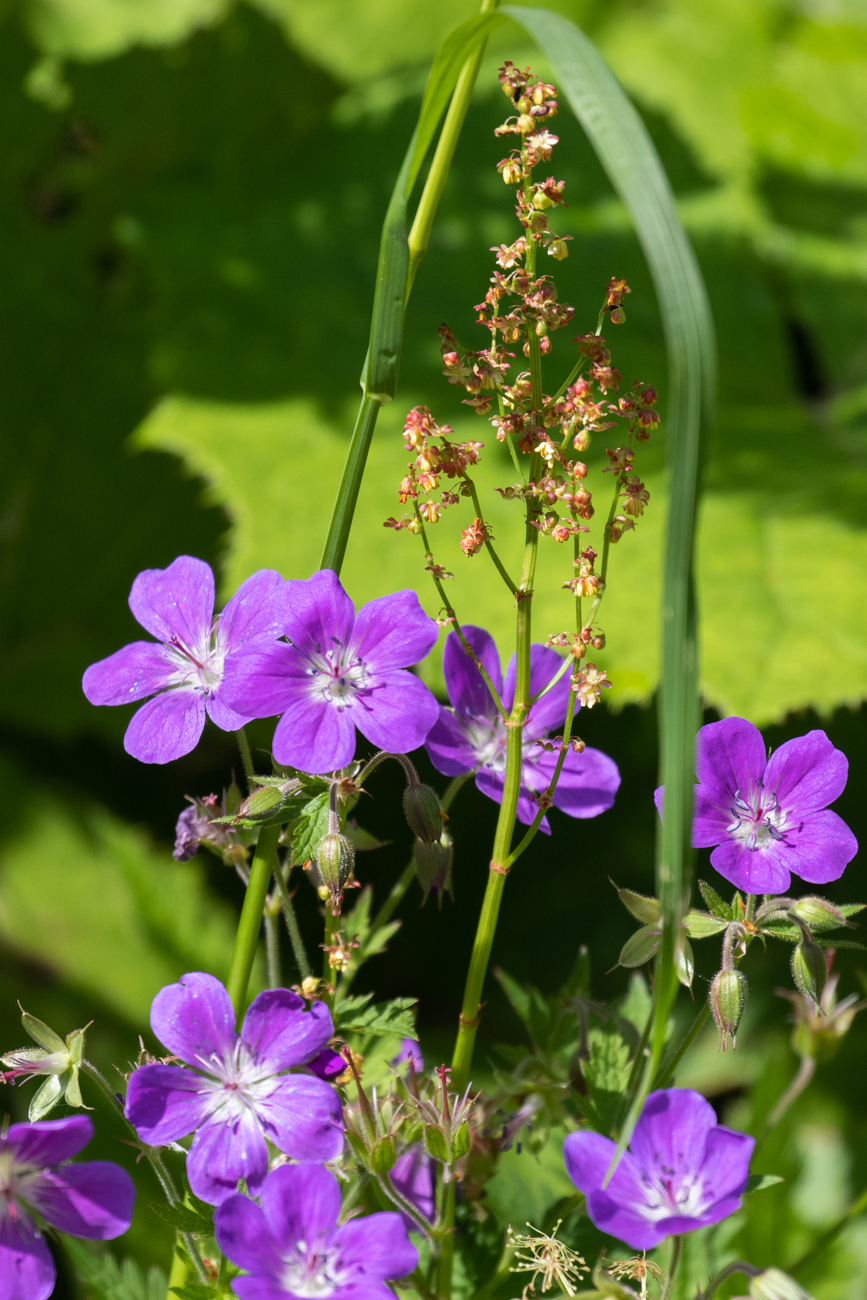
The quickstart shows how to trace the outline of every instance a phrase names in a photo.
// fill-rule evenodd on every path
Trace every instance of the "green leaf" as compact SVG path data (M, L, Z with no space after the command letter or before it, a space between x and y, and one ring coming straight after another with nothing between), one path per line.
M169 1288L169 1293L177 1296L179 1300L209 1300L218 1294L216 1289L205 1284L194 1282L187 1282L181 1286Z
M180 1231L185 1232L213 1235L213 1212L208 1213L203 1209L199 1210L184 1204L168 1204L164 1202L151 1202L151 1208L165 1221Z
M392 840L381 840L357 824L354 819L350 819L346 824L344 832L351 842L356 851L371 851L391 844Z
M318 846L328 829L329 807L329 795L327 791L316 795L304 805L299 822L295 829L293 837L293 863L300 865L315 857Z
M64 1250L73 1263L76 1274L86 1284L88 1296L95 1300L165 1300L167 1283L164 1273L158 1267L151 1267L146 1275L132 1259L125 1259L121 1265L107 1249L97 1250L80 1240L61 1234Z
M500 968L495 968L493 972L515 1012L524 1025L529 1029L531 1018L531 1002L529 993L512 977Z
M706 905L712 915L726 921L734 919L733 908L723 900L717 892L705 881L699 880L698 885Z
M726 928L727 922L723 919L692 909L687 914L684 920L684 928L691 939L700 939L712 936L721 932Z
M762 1190L786 1181L783 1177L769 1174L762 1175L758 1174L750 1174L748 1178L746 1189L744 1189L746 1194Z
M372 993L345 998L336 1008L334 1013L335 1029L339 1033L355 1032L372 1035L407 1037L417 1039L412 1008L418 1003L416 998L400 998L382 1003L371 1003Z

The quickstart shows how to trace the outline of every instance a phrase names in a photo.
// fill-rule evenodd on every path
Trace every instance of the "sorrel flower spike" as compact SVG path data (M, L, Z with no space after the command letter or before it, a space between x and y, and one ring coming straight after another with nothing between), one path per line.
M284 584L279 614L281 631L287 640L234 657L226 669L225 694L232 707L260 718L281 714L273 737L273 756L278 763L312 773L330 772L349 765L356 752L356 729L377 748L405 754L421 746L437 718L438 704L429 689L407 669L425 657L437 639L437 624L424 613L414 592L405 590L370 601L357 612L334 572L321 569L306 581L289 580Z
M232 1289L241 1300L285 1300L286 1296L307 1297L311 1300L393 1300L394 1293L385 1283L413 1273L419 1257L397 1212L379 1212L338 1225L341 1203L340 1185L334 1175L317 1165L281 1166L269 1174L262 1187L258 1204L238 1194L225 1200L215 1214L215 1235L221 1252L248 1275L233 1279Z
M499 803L503 797L507 730L482 676L454 633L449 634L444 648L443 669L452 708L440 707L438 720L428 736L425 746L436 769L447 776L458 776L476 770L475 783L482 793ZM559 755L547 752L535 743L564 723L569 693L568 674L530 708L524 731L522 783L517 812L520 822L531 824L539 810L536 798L549 784ZM573 818L595 817L612 806L621 779L616 764L602 752L588 747L581 753L568 752L553 800L554 806ZM462 629L476 656L483 664L506 707L511 707L515 683L515 656L509 662L504 685L498 650L489 632L469 624ZM545 686L563 664L556 652L538 644L531 647L531 696ZM540 822L540 829L550 834L547 816Z
M28 1211L33 1210L53 1227L72 1236L96 1240L116 1239L130 1227L136 1188L126 1171L112 1162L67 1163L82 1150L93 1137L93 1123L86 1115L71 1118L12 1124L0 1138L0 1295L3 1300L44 1300L52 1294L56 1279L55 1263L42 1235Z
M747 1181L755 1139L717 1124L713 1108L698 1092L675 1088L650 1093L629 1144L607 1186L603 1186L617 1145L610 1139L588 1131L571 1134L564 1144L564 1157L569 1178L586 1197L588 1215L599 1229L623 1241L634 1250L651 1250L667 1236L677 1235L719 1222L739 1209Z
M712 866L737 888L752 894L778 894L789 890L791 874L817 885L838 879L858 850L857 840L843 820L826 807L845 789L849 762L820 729L786 742L768 758L759 729L745 719L733 717L701 727L697 737L695 806L692 843L697 847L715 847L710 859ZM662 812L662 787L655 794L657 807Z
M152 1004L151 1026L156 1037L189 1068L156 1063L139 1067L130 1077L124 1114L144 1141L155 1146L195 1134L186 1165L191 1189L203 1200L215 1205L235 1192L239 1178L245 1179L251 1193L256 1196L268 1171L267 1139L291 1159L323 1162L339 1155L343 1145L341 1104L333 1087L309 1073L286 1074L289 1069L308 1063L322 1051L334 1031L327 1005L316 1001L308 1012L301 997L283 988L260 993L248 1008L240 1034L235 1033L235 1014L225 987L209 973L190 973L160 991Z
M133 715L123 741L127 752L144 763L166 763L189 753L198 744L207 714L224 731L238 730L252 717L229 708L223 694L224 670L240 647L263 647L277 639L276 606L283 582L277 571L261 570L246 580L214 621L215 586L212 570L203 560L181 555L164 570L145 570L135 578L128 602L136 621L158 641L136 641L86 669L82 685L87 698L93 705L120 705L154 697Z

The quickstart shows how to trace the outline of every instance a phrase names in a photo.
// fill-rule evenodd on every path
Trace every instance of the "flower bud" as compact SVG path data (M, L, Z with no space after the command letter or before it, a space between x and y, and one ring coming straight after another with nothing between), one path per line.
M415 843L414 858L417 876L424 893L425 900L432 889L440 900L443 892L451 889L451 872L453 857L453 846L451 838L444 830L440 841L430 842L417 838Z
M440 802L438 796L429 786L417 782L407 786L403 798L403 806L408 824L418 839L431 843L439 841L443 832L444 821Z
M736 1046L736 1032L743 1008L747 986L746 977L738 970L733 968L720 970L712 981L709 994L710 1007L720 1035L720 1044L723 1051L727 1050L728 1039L731 1034L733 1050Z
M369 1161L371 1171L377 1175L387 1174L395 1165L397 1158L394 1141L392 1135L386 1135L377 1141L370 1152Z
M802 938L795 948L792 957L792 973L795 984L802 995L809 998L818 1005L827 977L827 968L825 956L815 943L808 928L802 926Z
M842 912L828 901L818 897L811 897L799 899L789 908L789 912L807 924L813 929L832 929L850 925Z
M749 1294L752 1300L811 1300L813 1299L793 1278L776 1268L769 1268L754 1276L750 1282Z
M620 324L625 322L626 316L622 307L615 307L610 313L610 320L612 324Z
M565 238L557 238L552 240L548 247L548 254L552 256L557 260L564 260L568 255L568 247Z
M349 839L340 833L332 832L325 835L320 842L316 854L316 866L323 885L328 891L333 902L337 900L343 887L353 870L355 858L354 849Z
M600 650L605 648L606 640L604 632L593 637L591 643L594 649Z

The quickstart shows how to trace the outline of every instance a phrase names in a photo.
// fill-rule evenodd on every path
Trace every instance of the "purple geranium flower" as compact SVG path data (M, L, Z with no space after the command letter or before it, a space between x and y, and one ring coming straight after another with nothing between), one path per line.
M145 570L135 578L128 602L135 618L158 642L136 641L86 669L82 690L93 705L121 705L155 696L132 716L123 741L127 753L145 763L165 763L191 752L202 734L206 713L222 730L235 731L252 717L227 706L222 687L225 668L240 647L260 647L276 640L275 606L284 581L276 571L262 570L247 578L214 622L215 590L213 572L204 561L182 555L164 570Z
M317 1002L306 1012L301 997L283 988L258 994L247 1011L240 1035L235 1032L235 1014L225 987L211 975L192 972L159 992L151 1007L151 1025L156 1037L191 1069L155 1063L134 1070L129 1081L125 1113L144 1142L157 1146L195 1133L187 1164L190 1187L199 1198L216 1205L235 1191L242 1176L255 1195L269 1170L266 1138L293 1160L326 1161L340 1154L343 1143L341 1104L333 1088L309 1073L284 1073L317 1057L334 1032L330 1013L325 1003Z
M501 803L503 793L507 732L484 680L453 632L446 640L442 665L452 710L441 706L437 723L430 731L425 746L436 769L450 778L476 770L475 784L488 797ZM570 686L568 674L530 708L524 731L522 783L516 816L525 824L532 823L538 811L537 798L550 782L559 755L534 743L564 724ZM570 817L592 818L611 807L621 780L616 764L602 752L588 747L582 753L568 752L554 796L554 805ZM511 708L515 686L515 655L509 662L504 685L498 651L490 634L480 627L464 626L463 633L486 670L506 708ZM563 660L553 651L535 643L531 648L531 696L544 687L560 669ZM540 822L540 829L550 834L547 816Z
M423 659L437 639L437 624L424 613L414 592L406 590L370 601L356 613L336 574L324 568L305 581L288 580L284 585L279 625L289 644L282 642L235 657L226 669L225 693L232 706L257 718L281 714L273 739L273 756L278 763L313 773L332 771L350 764L355 754L357 728L376 748L405 753L420 747L437 717L438 705L428 688L406 669Z
M651 1250L668 1235L677 1235L716 1223L737 1211L745 1188L755 1139L717 1124L713 1108L697 1091L674 1088L650 1093L629 1144L607 1186L603 1187L617 1145L605 1136L585 1131L571 1134L564 1143L564 1157L569 1178L586 1197L588 1213L595 1226L637 1250Z
M783 894L790 886L790 872L815 885L838 879L858 850L857 840L842 819L826 807L846 788L848 761L820 729L786 742L768 758L760 731L747 720L733 717L701 727L696 740L696 773L700 784L696 787L692 842L697 847L715 847L710 859L712 866L729 882L751 894ZM662 787L655 794L657 808L662 812Z
M224 1255L248 1274L232 1281L232 1288L240 1300L284 1300L287 1296L334 1300L393 1300L394 1294L385 1281L405 1277L417 1267L418 1255L397 1212L379 1212L338 1225L341 1203L340 1184L331 1172L314 1165L281 1166L269 1174L262 1187L259 1205L239 1194L223 1201L215 1216L216 1240Z
M99 1240L115 1239L130 1227L136 1190L129 1175L117 1164L101 1161L78 1164L67 1164L93 1137L93 1123L86 1115L62 1119L13 1124L0 1138L0 1297L4 1300L44 1300L52 1294L56 1278L54 1261L41 1233L28 1212L32 1210L59 1231L78 1237Z

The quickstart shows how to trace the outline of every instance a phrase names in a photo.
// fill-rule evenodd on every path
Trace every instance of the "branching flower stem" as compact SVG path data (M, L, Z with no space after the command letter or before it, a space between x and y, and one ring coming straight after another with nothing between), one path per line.
M119 1115L126 1128L132 1135L137 1146L150 1164L168 1203L173 1205L182 1202L177 1189L158 1149L141 1142L135 1130L126 1118L122 1102L100 1070L86 1059L82 1059L80 1068L96 1085L115 1113ZM201 1281L206 1284L208 1279L201 1261L197 1245L191 1234L180 1232L180 1237Z
M414 503L414 510L425 552L432 574L433 580L452 627L466 653L473 660L490 692L492 698L501 716L506 720L508 716L497 691L488 673L474 652L462 629L444 588L441 579L436 575L434 559L417 503Z
M250 877L245 896L237 932L234 952L226 986L236 1013L240 1017L245 1005L250 975L262 928L264 906L269 887L277 866L277 849L280 827L264 827L260 833L250 871Z
M485 535L485 546L505 584L513 595L517 595L517 588L513 582L498 555L491 541L486 528ZM482 511L474 482L465 473L462 477L469 487L474 508L477 517L482 518Z
M522 839L509 856L505 865L510 868L529 846L539 828L555 792L568 753L574 714L576 696L574 689L570 689L567 711L562 740L562 747L551 780L540 801L540 807L532 823ZM580 666L575 663L572 676L576 677ZM557 678L562 676L562 669Z
M289 890L284 868L277 862L274 872L274 878L280 898L284 919L295 959L302 980L311 976L312 971L300 931L291 896Z
M679 1235L671 1238L672 1246L672 1254L664 1288L659 1300L671 1300L676 1275L683 1249L683 1237Z

